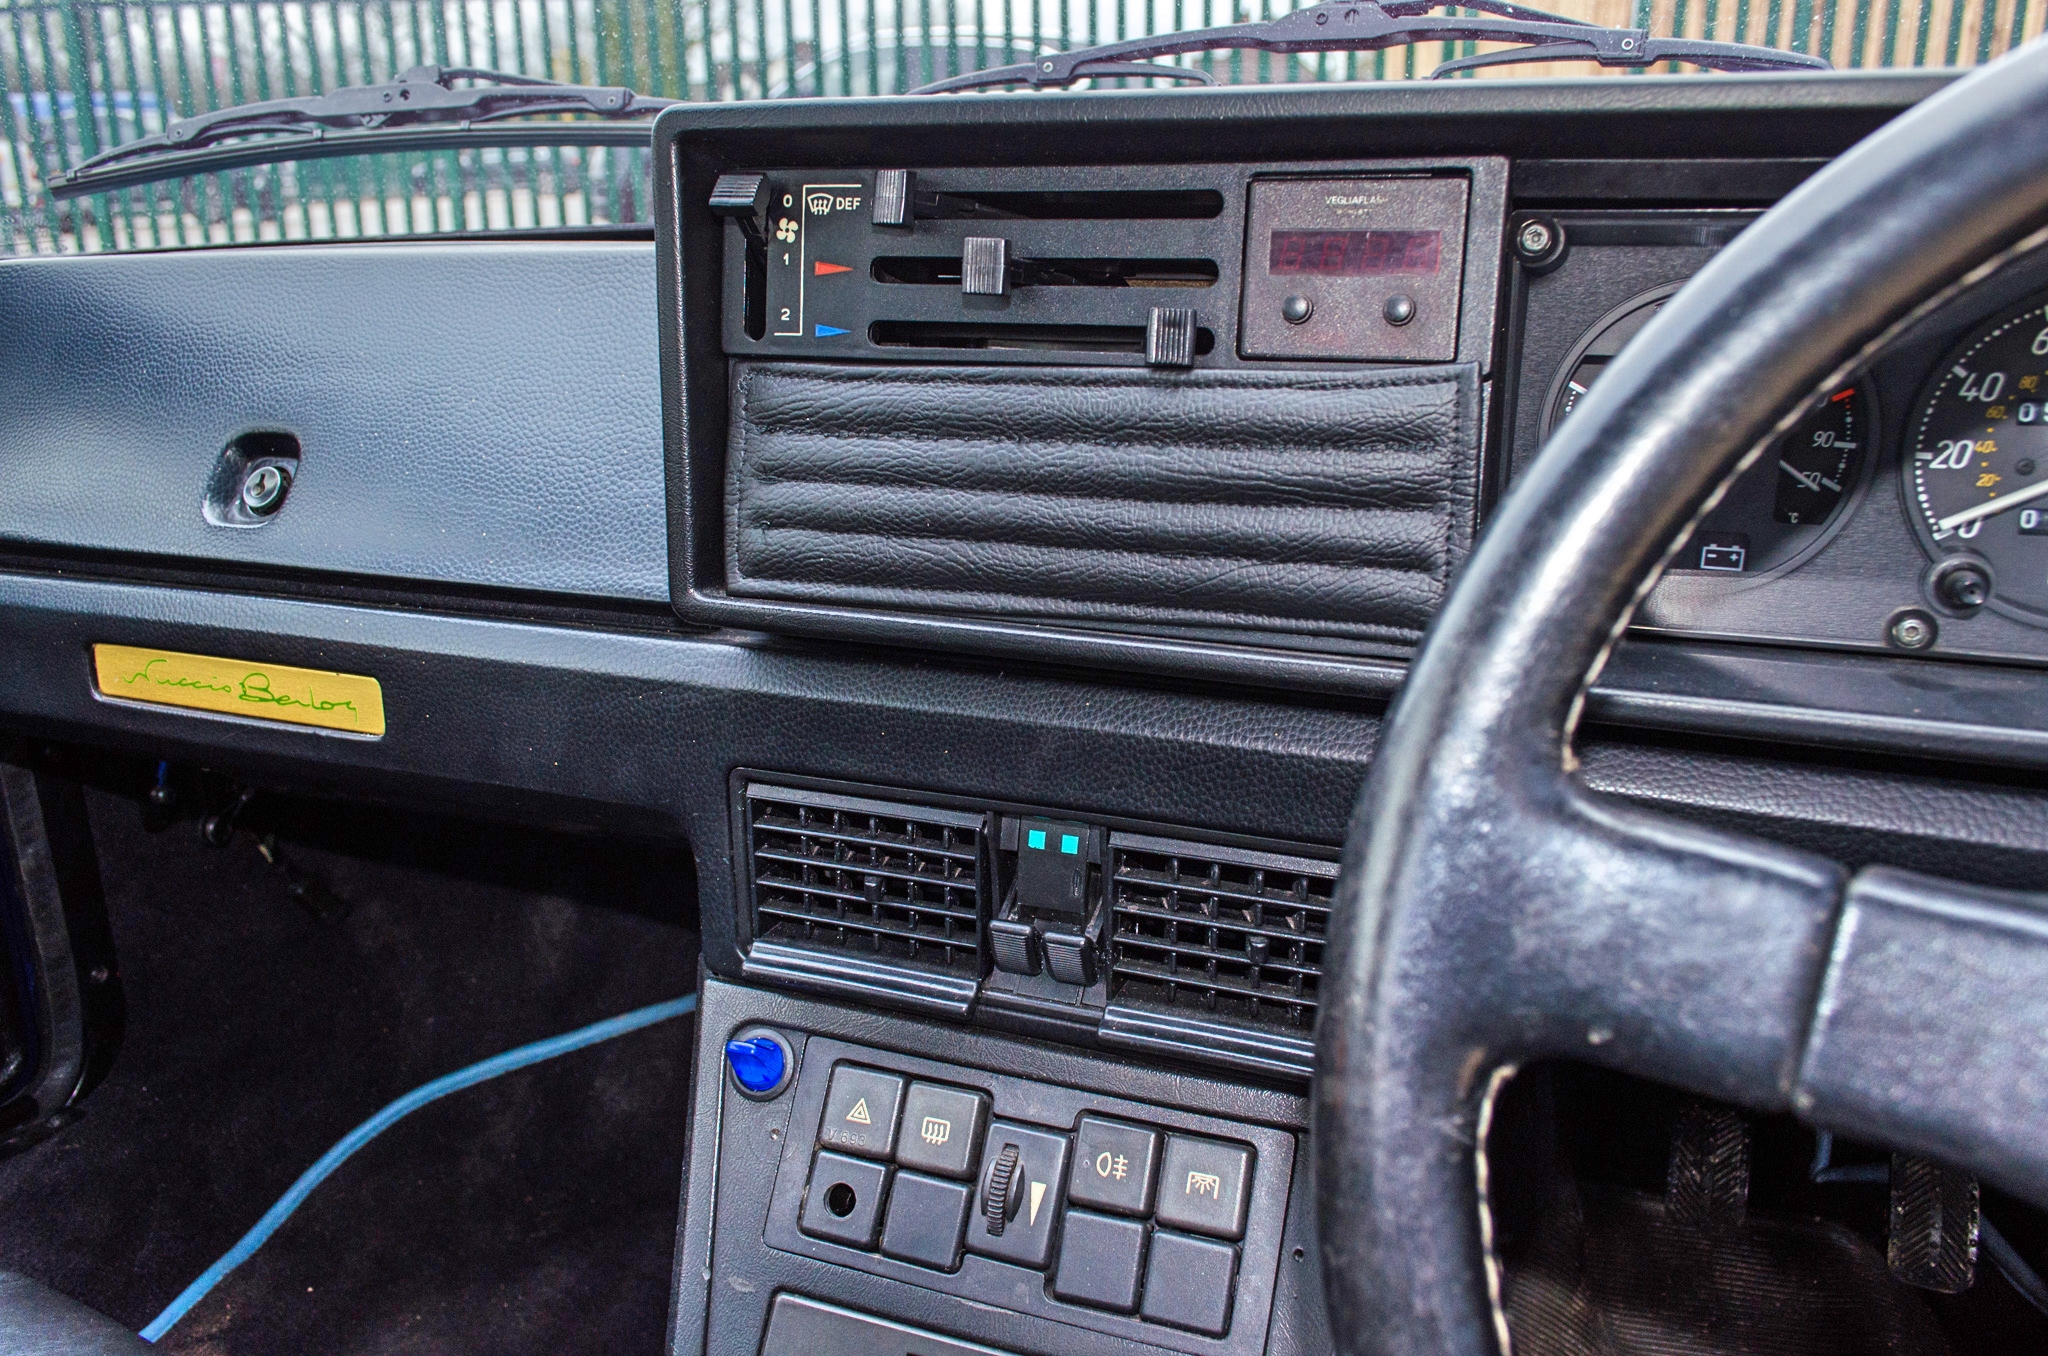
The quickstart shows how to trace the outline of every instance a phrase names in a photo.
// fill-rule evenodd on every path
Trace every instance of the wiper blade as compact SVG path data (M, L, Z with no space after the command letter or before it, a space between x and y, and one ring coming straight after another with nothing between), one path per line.
M1087 78L1129 77L1164 78L1214 85L1214 77L1198 69L1154 62L1154 58L1204 51L1243 49L1287 53L1375 50L1437 40L1516 43L1521 47L1453 59L1434 68L1432 79L1482 67L1534 61L1589 60L1610 67L1642 67L1670 60L1727 72L1833 69L1822 58L1760 46L1657 36L1642 28L1610 28L1498 0L1459 0L1458 8L1479 13L1437 17L1429 11L1452 7L1447 0L1328 0L1274 20L1158 35L1060 53L933 82L909 92L931 94L1012 85L1057 89Z
M173 122L163 132L136 139L86 160L68 174L51 176L50 188L70 197L107 171L139 159L205 148L230 139L255 136L324 137L328 132L409 127L440 123L468 125L512 117L565 113L595 114L608 120L649 116L678 101L639 95L629 88L573 85L523 75L473 68L421 66L407 70L391 83L345 87L322 94L249 103ZM459 89L452 85L461 79L494 82Z

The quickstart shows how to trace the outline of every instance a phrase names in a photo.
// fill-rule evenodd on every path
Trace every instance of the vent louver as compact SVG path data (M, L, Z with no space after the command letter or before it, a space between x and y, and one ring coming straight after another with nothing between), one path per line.
M1322 960L1336 869L1334 862L1132 835L1112 835L1110 874L1112 1004L1175 1010L1202 1021L1272 1031L1306 1039L1313 1031L1319 1002Z
M838 952L883 967L942 973L972 983L981 976L985 821L982 815L755 784L746 793L747 836L753 892L755 949Z

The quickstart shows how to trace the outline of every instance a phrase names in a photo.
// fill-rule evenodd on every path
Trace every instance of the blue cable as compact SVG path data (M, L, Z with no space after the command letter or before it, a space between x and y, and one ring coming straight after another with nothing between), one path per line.
M648 1006L567 1033L522 1046L438 1078L392 1101L355 1128L301 1175L277 1203L235 1244L141 1331L142 1338L154 1344L234 1269L250 1258L332 1172L373 1138L405 1116L437 1099L495 1077L695 1011L698 996L692 995Z

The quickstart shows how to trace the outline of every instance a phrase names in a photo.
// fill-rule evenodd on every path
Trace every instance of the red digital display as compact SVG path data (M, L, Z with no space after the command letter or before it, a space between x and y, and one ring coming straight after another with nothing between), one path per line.
M1308 274L1353 276L1399 274L1435 274L1439 267L1441 232L1416 230L1370 230L1362 231L1273 231L1270 236L1269 273L1277 275Z

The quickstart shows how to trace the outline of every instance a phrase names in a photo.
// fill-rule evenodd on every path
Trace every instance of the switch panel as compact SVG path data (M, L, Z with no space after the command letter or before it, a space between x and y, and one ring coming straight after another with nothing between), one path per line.
M720 330L724 356L833 361L1110 366L1152 371L1162 386L1185 370L1270 368L1275 361L1409 363L1490 360L1508 182L1505 159L1455 157L1408 160L891 169L759 164L723 176L692 209L719 223L723 300Z
M1214 1335L1225 1333L1229 1325L1236 1257L1235 1249L1212 1241L1159 1230L1153 1237L1146 1280L1143 1313L1149 1319Z
M1059 1264L1052 1288L1061 1299L1127 1312L1136 1309L1147 1231L1140 1221L1075 1210L1068 1213L1062 1236Z
M953 1271L959 1264L965 1227L973 1204L973 1192L967 1184L898 1171L890 1193L887 1217L881 1239L881 1251L889 1256L944 1271Z
M1149 1345L1226 1356L1259 1356L1272 1300L1295 1142L1290 1134L1184 1111L812 1037L793 1088L794 1106L764 1235L767 1246L960 1296L984 1306L1035 1314ZM874 1129L896 1127L890 1149L845 1122L863 1108ZM1059 854L1058 825L1041 824L1049 849Z

